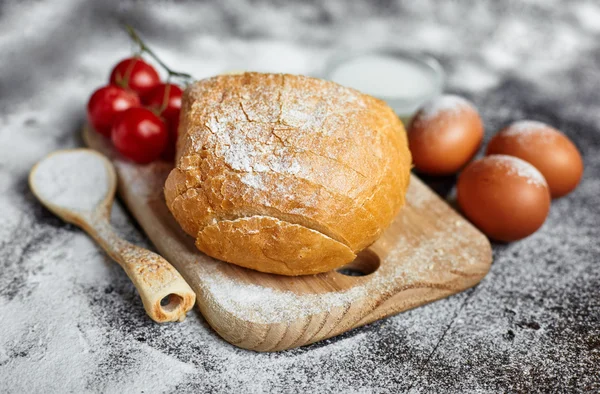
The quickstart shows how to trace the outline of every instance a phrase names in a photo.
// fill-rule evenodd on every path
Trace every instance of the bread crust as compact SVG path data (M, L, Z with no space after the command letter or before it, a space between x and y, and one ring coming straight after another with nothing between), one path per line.
M347 246L320 233L300 225L290 223L274 218L262 216L254 216L233 220L222 220L213 225L207 226L197 234L196 245L199 249L216 258L226 261L243 261L245 267L265 272L287 275L296 275L315 274L333 269L352 261L356 256Z
M352 261L356 253L375 241L401 208L409 180L411 158L403 125L391 109L382 101L330 82L308 77L283 74L246 73L214 77L194 83L184 93L181 113L176 164L164 185L167 206L185 231L197 239L198 248L211 256L256 270L287 275L300 275L327 271ZM268 245L268 257L258 246Z

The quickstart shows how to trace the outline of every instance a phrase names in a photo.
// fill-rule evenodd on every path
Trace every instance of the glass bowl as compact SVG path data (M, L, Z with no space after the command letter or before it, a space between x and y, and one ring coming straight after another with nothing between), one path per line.
M444 87L444 73L441 65L436 59L430 56L399 50L374 50L365 52L337 54L327 63L323 72L322 78L350 87L383 100L396 112L405 123L409 121L412 116L423 103L441 94Z

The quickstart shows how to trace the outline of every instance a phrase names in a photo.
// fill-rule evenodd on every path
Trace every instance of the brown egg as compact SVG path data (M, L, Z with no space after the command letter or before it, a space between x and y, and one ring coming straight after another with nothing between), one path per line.
M413 158L414 167L421 172L433 175L448 175L457 172L475 155L481 143L483 136L483 124L475 107L467 100L461 97L452 95L444 95L425 104L417 113L410 123L408 130L409 145Z
M493 137L487 148L487 154L504 154L518 157L532 164L543 174L547 181L553 197L561 197L574 190L583 175L583 163L580 153L572 142L561 132L541 122L533 121L518 121L505 128Z
M530 164L516 157L504 155L489 155L468 165L460 175L457 185L457 195L458 203L465 216L483 232L493 239L506 242L520 239L528 236L542 226L548 214L551 200L547 184L542 174Z

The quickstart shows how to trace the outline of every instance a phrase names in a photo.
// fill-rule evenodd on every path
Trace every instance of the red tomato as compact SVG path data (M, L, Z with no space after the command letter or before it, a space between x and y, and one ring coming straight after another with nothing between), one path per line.
M144 61L140 58L132 58L127 58L118 63L113 69L110 76L110 83L122 87L130 89L139 94L144 102L144 96L160 83L160 76L154 67Z
M163 83L153 89L147 96L147 104L152 108L161 111L161 115L167 122L169 136L167 146L162 156L165 160L173 160L175 153L175 148L177 137L177 130L179 122L179 117L181 106L181 100L183 92L181 88L177 85Z
M152 90L146 97L145 101L148 106L154 109L161 111L160 115L166 119L169 122L173 123L178 121L183 91L180 87L174 84L161 83Z
M168 133L167 128L164 122L150 110L143 108L131 108L124 112L117 120L113 126L112 131L112 141L117 150L126 157L138 163L144 164L159 159L161 155L166 148L168 139Z
M172 121L168 121L168 139L166 148L162 155L162 158L168 161L174 160L176 149L176 145L178 134L179 116Z
M87 108L88 119L94 130L110 138L111 128L117 116L121 113L130 108L140 106L140 101L138 96L133 92L127 91L119 87L109 85L98 89L91 95Z

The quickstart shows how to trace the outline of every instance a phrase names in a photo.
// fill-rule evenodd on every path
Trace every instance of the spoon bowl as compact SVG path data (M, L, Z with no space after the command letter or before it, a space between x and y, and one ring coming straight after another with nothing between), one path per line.
M40 201L54 213L66 221L80 225L81 217L92 215L96 211L104 209L110 209L114 198L117 183L115 170L111 163L102 155L86 149L76 149L52 153L37 164L31 171L29 181L33 192Z
M102 155L90 149L75 149L55 152L46 157L32 168L29 178L29 184L35 196L50 210L64 220L82 228L123 268L138 290L146 311L151 318L157 322L182 321L195 302L195 294L175 268L162 257L150 251L131 244L118 236L110 224L109 219L116 188L117 178L113 165Z

